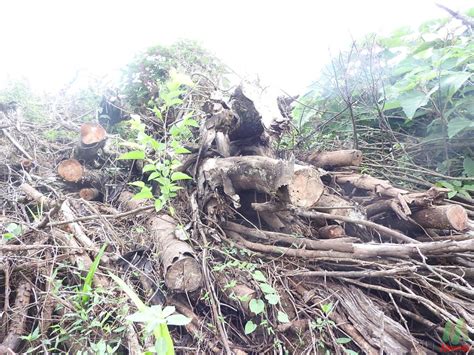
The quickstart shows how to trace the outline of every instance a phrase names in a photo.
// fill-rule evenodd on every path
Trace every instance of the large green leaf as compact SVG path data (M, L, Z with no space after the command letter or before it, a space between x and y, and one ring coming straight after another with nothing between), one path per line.
M464 173L465 174L470 177L474 177L474 161L471 157L467 156L466 156L463 163Z
M474 128L474 121L472 121L466 118L462 117L457 117L449 121L448 126L448 134L449 138L451 138L455 136L462 131L466 129L470 129Z
M136 150L134 151L130 151L121 155L118 159L123 160L140 160L145 158L145 152L143 151Z
M470 77L473 74L466 72L450 72L450 73L441 77L440 82L440 91L449 101L452 97L459 89Z
M399 100L400 104L408 119L412 119L419 108L427 104L430 96L420 91L414 90L404 94L400 96Z

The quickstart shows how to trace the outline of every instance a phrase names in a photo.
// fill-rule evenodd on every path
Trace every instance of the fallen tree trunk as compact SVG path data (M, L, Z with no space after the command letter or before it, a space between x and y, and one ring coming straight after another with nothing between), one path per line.
M254 190L278 197L282 200L297 206L306 207L314 205L323 193L324 187L317 171L309 167L298 165L294 166L291 162L258 156L244 156L219 159L207 159L202 165L199 178L202 185L209 184L213 190L219 187L223 187L224 191L235 203L239 204L240 200L237 192L247 190Z
M175 233L178 224L170 216L162 214L160 215L153 214L148 214L147 225L151 239L154 243L163 266L164 274L164 280L167 287L178 292L191 292L196 290L202 285L203 279L201 268L195 256L193 248L186 243L176 238ZM133 194L129 192L122 192L119 198L121 205L128 210L132 210L140 207L140 203L137 200L133 200Z
M338 150L340 151L317 152L311 153L306 160L309 163L317 167L326 168L332 168L350 166L358 166L361 164L363 156L361 150Z

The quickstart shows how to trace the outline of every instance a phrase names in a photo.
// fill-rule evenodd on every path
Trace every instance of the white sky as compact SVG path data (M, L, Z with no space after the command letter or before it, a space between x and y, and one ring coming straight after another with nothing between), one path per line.
M307 1L295 0L277 1L249 0L227 1L222 0L164 1L50 0L0 0L0 88L8 77L24 76L29 78L34 87L44 89L57 89L72 79L79 68L98 75L112 73L125 64L138 51L154 44L168 44L179 38L189 38L196 39L226 62L238 73L257 73L267 82L291 92L299 91L316 78L318 71L329 58L328 49L335 51L349 42L351 37L358 37L370 32L387 33L396 28L407 25L415 26L428 19L447 16L444 12L435 6L433 0L353 0ZM456 10L464 10L474 5L472 0L438 0L444 4Z

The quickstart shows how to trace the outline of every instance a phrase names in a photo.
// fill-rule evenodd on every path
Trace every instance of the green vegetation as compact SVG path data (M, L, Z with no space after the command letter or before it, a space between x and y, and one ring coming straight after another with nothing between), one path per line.
M372 35L354 43L348 50L334 57L319 79L300 100L301 104L294 109L298 138L294 137L292 144L309 148L320 145L334 144L334 141L351 142L353 147L365 149L376 145L386 152L389 159L394 159L398 169L418 169L419 165L431 171L424 171L414 175L437 177L448 176L473 177L474 164L472 158L474 146L474 92L473 79L474 43L469 29L458 21L444 19L426 22L416 32L404 27L385 39ZM472 186L467 184L463 191L472 191Z
M128 103L136 110L146 107L154 107L154 101L161 95L160 91L164 83L169 80L173 69L191 76L196 75L207 77L203 85L216 84L220 82L221 76L225 71L224 65L214 56L207 51L194 41L187 40L183 40L175 43L170 46L155 46L148 49L143 53L139 54L127 67L125 71L122 84L124 94L126 94Z
M174 347L172 339L168 329L168 325L186 325L192 320L180 314L175 314L175 307L169 306L163 308L161 305L159 305L148 307L141 301L139 297L123 280L112 274L108 274L112 278L129 297L138 309L139 311L127 317L129 321L144 323L145 327L145 332L149 335L153 335L155 339L155 346L147 351L146 354L156 353L166 355L174 355Z
M162 132L160 140L146 133L146 126L140 120L139 116L134 116L130 123L131 128L137 133L136 140L132 145L135 149L121 155L120 159L146 160L141 172L148 174L147 183L139 180L129 184L139 187L140 191L133 197L137 199L153 199L157 211L163 208L177 193L183 187L177 186L179 181L192 179L189 175L175 170L182 164L178 156L191 152L183 146L183 142L192 138L191 127L198 127L198 122L193 118L193 112L188 112L183 114L180 120L173 119L169 125L170 110L177 110L184 101L180 98L187 90L195 84L186 76L173 72L170 79L160 88L160 96L153 101L154 105L152 110L156 117L167 131ZM155 197L152 190L154 182L159 188L159 196ZM172 213L173 207L169 206Z

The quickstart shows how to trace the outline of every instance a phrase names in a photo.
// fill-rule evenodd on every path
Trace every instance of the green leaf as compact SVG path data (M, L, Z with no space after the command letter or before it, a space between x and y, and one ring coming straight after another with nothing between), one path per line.
M2 234L2 238L6 240L9 240L15 237L16 236L12 233L4 233L6 234Z
M463 189L469 191L473 191L474 193L474 184L465 184L467 185L463 185L462 189L463 187Z
M191 322L191 318L189 318L181 314L174 314L172 315L171 315L166 318L167 324L177 326L183 326L188 324Z
M155 171L156 172L152 172L148 178L148 181L153 180L161 176L161 172Z
M130 151L121 155L118 159L121 160L138 160L145 159L145 153L144 151L136 150L134 151Z
M15 223L9 223L6 227L7 232L11 233L12 235L17 236L21 235L22 231L22 227L19 225Z
M279 300L280 302L280 296L278 294L270 293L272 294L267 294L264 296L267 300L269 304L274 305L278 304Z
M173 151L177 154L187 154L191 153L191 151L184 147L180 146L177 146L173 148Z
M359 353L350 349L344 349L344 352L349 355L359 355Z
M157 212L161 210L163 207L163 203L161 199L155 199L154 205L155 209Z
M154 164L148 164L144 165L144 166L142 170L143 173L151 171L156 171L157 169L156 165Z
M138 309L140 311L141 311L147 308L145 304L141 301L138 295L120 278L113 274L109 272L109 275L120 287L129 297Z
M408 119L412 119L419 108L427 104L429 99L429 96L419 91L414 90L404 94L399 97L399 102Z
M252 320L249 320L245 325L245 330L244 328L245 335L246 335L250 334L256 330L257 326Z
M467 156L466 155L463 162L464 174L469 177L474 177L474 161L471 157Z
M448 123L448 134L449 138L451 138L455 136L465 129L469 129L474 128L474 121L472 121L466 118L462 117L458 117L451 119Z
M449 199L450 199L457 195L458 191L449 191L447 195Z
M134 195L133 198L134 199L150 199L154 197L151 191L151 188L146 186L144 186L141 191Z
M83 287L82 291L82 295L81 300L83 305L87 303L89 299L89 295L88 294L92 289L92 284L93 278L98 268L100 261L100 260L104 253L107 246L107 244L104 244L99 251L92 264L86 276Z
M251 311L252 312L256 315L257 315L263 312L265 308L265 305L263 301L259 299L252 299L249 303L249 307Z
M472 74L467 72L452 72L447 75L443 75L440 80L440 89L442 94L446 96L449 101L452 97L466 81L470 78Z
M329 303L321 305L321 310L327 315L329 314L332 309L333 305L332 303Z
M172 172L171 179L172 181L187 180L189 180L193 178L184 173L180 172L174 172L173 174Z
M342 338L337 338L336 341L337 344L346 344L352 341L352 339L348 337L340 337Z
M145 184L143 181L137 181L133 182L127 183L132 186L136 186L142 188L146 185Z
M277 319L280 323L287 323L289 322L289 318L288 316L285 312L279 311L278 310Z
M185 124L185 125L190 126L197 128L201 127L200 126L198 122L194 119L189 119L191 118L184 120Z
M275 289L270 285L266 283L260 283L259 285L263 293L264 292L266 294L276 293Z
M383 110L386 111L401 107L400 101L398 100L388 100L384 103L383 108Z
M252 275L253 279L260 282L267 282L267 280L263 273L261 271L257 270L255 270Z

